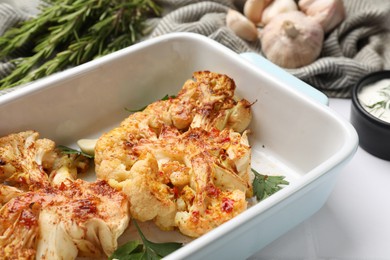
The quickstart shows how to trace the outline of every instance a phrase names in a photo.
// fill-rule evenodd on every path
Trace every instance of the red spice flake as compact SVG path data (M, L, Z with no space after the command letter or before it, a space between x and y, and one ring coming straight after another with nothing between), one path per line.
M175 185L172 189L173 195L174 193L174 198L178 198L179 196L179 190Z
M213 127L210 131L210 135L211 137L215 137L219 136L220 132L218 129Z
M25 207L25 204L23 203L18 199L17 199L13 202L15 203L12 203L8 210L11 213L17 212L19 210L24 207Z
M226 137L220 140L222 141L219 141L223 143L226 142L230 142L231 141L230 137Z
M30 228L37 225L37 216L35 216L32 212L32 211L27 210L23 210L21 214L19 219L19 223L29 228Z
M206 189L207 195L213 198L214 198L218 197L220 193L220 189L215 186L211 184L210 184L208 185L207 185Z
M195 210L197 211L193 211L192 214L192 218L190 219L194 222L198 222L199 221L199 217L200 215L199 211Z
M195 140L200 138L200 135L198 133L192 132L188 135L189 140L190 139L195 139Z
M210 108L206 108L208 107L206 105L208 104L205 104L205 108L200 108L198 111L198 113L202 115L207 117L208 116L211 114Z
M33 203L33 198L34 194L29 192L27 193L25 193L24 196L20 196L15 198L11 203L10 201L10 205L8 209L8 210L10 213L14 213L28 207L28 204L29 206L32 201Z
M76 218L77 218L80 220L85 220L89 218L88 215L92 214L95 215L97 214L98 210L95 203L89 199L80 199L82 200L77 200L74 206L74 208L73 212Z
M19 183L23 185L27 185L27 181L26 178L25 178L21 176L20 175L17 181Z
M62 191L66 189L66 184L65 186L64 182L62 182L59 187L59 191L60 190Z
M42 192L43 193L56 194L58 193L57 189L53 188L55 187L50 186L46 186L41 190Z
M107 196L111 198L117 191L113 188L104 180L100 180L98 181L97 181L91 185L91 189L93 190L95 194L98 194L103 196Z
M228 213L231 213L233 211L234 207L234 200L225 197L225 198L222 199L222 206L221 204L222 211L224 211Z
M136 145L135 144L129 141L125 141L124 144L124 146L131 149L132 148Z

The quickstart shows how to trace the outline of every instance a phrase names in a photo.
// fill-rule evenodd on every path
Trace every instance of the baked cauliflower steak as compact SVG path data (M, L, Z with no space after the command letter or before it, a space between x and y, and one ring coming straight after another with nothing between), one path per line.
M236 216L247 208L247 198L252 196L251 150L246 130L251 120L251 105L247 100L235 98L235 82L228 76L207 71L198 71L193 74L193 78L186 81L176 97L158 101L151 104L142 111L134 113L122 121L119 126L104 134L98 139L95 149L95 169L98 178L107 181L112 187L122 190L126 195L130 203L130 212L132 217L140 221L152 221L163 230L179 229L183 234L192 237L198 237Z
M108 185L107 181L101 180L90 183L77 178L78 174L86 171L89 164L86 157L64 154L57 150L54 142L48 139L39 139L39 134L34 131L25 131L0 138L0 255L2 259L74 259L81 256L94 258L111 255L117 247L117 239L123 233L129 222L129 208L127 198L120 192Z

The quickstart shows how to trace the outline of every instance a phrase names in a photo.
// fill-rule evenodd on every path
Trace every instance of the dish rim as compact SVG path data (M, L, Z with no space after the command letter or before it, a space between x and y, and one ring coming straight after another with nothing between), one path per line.
M319 103L303 94L295 89L288 87L285 82L280 82L270 74L265 73L259 68L255 66L231 50L219 43L205 36L193 33L183 32L177 32L164 35L154 38L146 40L118 51L107 55L86 63L46 77L22 86L4 95L0 96L0 105L16 99L22 98L31 94L51 87L53 83L63 80L75 75L85 73L99 66L103 63L109 63L122 56L154 45L158 45L159 42L181 40L200 42L220 50L223 55L227 55L237 63L237 66L244 66L245 69L253 71L280 83L279 85L286 91L299 98L310 106L319 109L338 124L344 131L344 135L349 138L344 138L344 142L338 151L329 158L305 174L293 185L288 185L281 190L242 213L225 223L193 241L184 247L177 250L173 254L177 255L190 253L200 249L204 246L208 245L217 239L229 233L247 221L255 218L286 199L312 182L316 180L352 157L357 149L358 145L358 138L355 129L344 119L338 115L328 107Z

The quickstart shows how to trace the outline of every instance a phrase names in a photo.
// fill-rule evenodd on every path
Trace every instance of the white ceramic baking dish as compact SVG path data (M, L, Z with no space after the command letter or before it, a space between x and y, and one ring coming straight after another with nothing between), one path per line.
M324 104L328 101L325 96L283 70L258 56L251 54L238 55L214 41L200 35L188 33L174 33L143 42L85 64L45 78L0 97L0 135L31 129L39 131L42 137L50 138L61 144L73 147L78 139L96 137L115 126L130 114L123 108L138 108L159 99L167 94L175 94L195 70L208 70L226 74L235 80L238 94L253 102L253 121L250 127L253 133L250 140L253 152L252 167L261 173L285 175L290 182L288 186L233 219L171 254L166 259L245 259L310 216L322 207L333 188L338 172L351 158L357 149L358 139L354 128L346 121L338 116Z

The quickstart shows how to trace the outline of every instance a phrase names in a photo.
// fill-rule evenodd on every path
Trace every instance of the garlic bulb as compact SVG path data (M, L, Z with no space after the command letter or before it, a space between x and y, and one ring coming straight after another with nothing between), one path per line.
M272 0L247 0L244 5L243 12L246 17L251 21L256 24L260 23L261 21L262 16L263 12L266 7Z
M231 9L229 9L226 16L226 21L227 27L231 29L237 36L245 40L249 41L253 41L257 39L258 39L258 32L256 26L248 19L242 14L239 12L235 10Z
M267 59L280 66L286 68L298 68L312 63L319 55L322 49L324 36L324 32L320 24L308 17L303 13L299 11L291 11L277 16L268 23L264 28L261 35L261 40L262 50Z
M299 8L310 17L311 17L319 23L321 24L325 32L326 33L332 30L344 20L346 16L345 9L342 0L300 0L298 3Z
M299 0L298 2L298 6L301 11L305 13L306 13L310 6L314 3L318 1L319 0Z
M261 20L261 24L265 25L272 19L280 14L291 11L295 11L298 10L298 6L294 0L275 0L269 4L264 10L262 14Z

